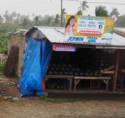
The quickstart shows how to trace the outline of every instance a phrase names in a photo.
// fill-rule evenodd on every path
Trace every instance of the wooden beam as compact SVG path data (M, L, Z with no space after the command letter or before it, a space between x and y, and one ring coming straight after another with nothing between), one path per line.
M86 80L110 80L112 78L110 77L95 77L83 76L75 76L74 79L77 80L83 80L81 79Z
M115 65L111 66L101 71L112 71L110 70L114 69L115 66L113 66Z
M101 74L110 75L114 75L114 71L101 71Z
M118 73L119 63L119 50L117 50L116 57L116 63L114 76L113 87L113 92L117 91L116 90L117 81L118 77Z

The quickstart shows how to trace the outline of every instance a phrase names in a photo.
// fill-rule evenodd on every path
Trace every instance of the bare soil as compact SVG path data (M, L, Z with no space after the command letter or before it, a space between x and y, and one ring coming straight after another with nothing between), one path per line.
M38 100L22 100L20 101L12 102L4 101L0 101L0 118L125 118L125 102L123 101L84 101L77 102L71 103L54 103Z

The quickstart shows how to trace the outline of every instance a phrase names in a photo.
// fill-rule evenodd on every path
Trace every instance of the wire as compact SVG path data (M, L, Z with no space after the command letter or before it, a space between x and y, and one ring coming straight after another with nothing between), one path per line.
M117 3L105 2L89 2L87 3L96 4L106 4L119 5L125 5L125 3ZM85 0L63 0L66 1L72 1L79 2L83 2Z

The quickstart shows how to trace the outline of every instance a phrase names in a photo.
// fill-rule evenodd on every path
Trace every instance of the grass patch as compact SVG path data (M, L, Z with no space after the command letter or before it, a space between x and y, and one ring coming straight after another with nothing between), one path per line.
M53 99L55 98L50 98L46 96L41 96L40 99L44 101L55 103L71 103L81 101L78 99L55 99L57 98Z

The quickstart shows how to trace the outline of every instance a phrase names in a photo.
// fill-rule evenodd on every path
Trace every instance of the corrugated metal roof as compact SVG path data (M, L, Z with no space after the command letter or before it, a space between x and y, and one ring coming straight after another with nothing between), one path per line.
M18 29L14 32L9 32L8 35L13 35L18 34L27 35L25 34L29 31L25 29Z
M36 26L38 27L34 27L36 28L42 32L46 37L47 38L48 38L50 42L55 43L63 43L64 41L64 28L58 27L44 27Z
M121 28L117 27L113 29L123 32L124 34L125 32L125 28Z
M114 32L112 41L111 45L121 46L125 46L125 37L119 35L115 33Z
M35 26L36 27L32 27L39 30L39 32L40 30L44 37L47 38L48 38L50 42L55 43L68 43L65 41L64 30L64 26L63 28L61 27L49 27ZM101 44L101 43L99 44L95 43L97 44L91 43L85 43L81 45L94 45L99 46L106 47L108 48L113 47L117 49L121 49L119 48L125 49L125 37L118 35L120 34L114 33L113 35L113 39L110 45L108 44L109 45L105 44ZM119 30L120 30L125 31L125 29L123 29L119 28ZM117 29L118 30L117 28L114 29Z

